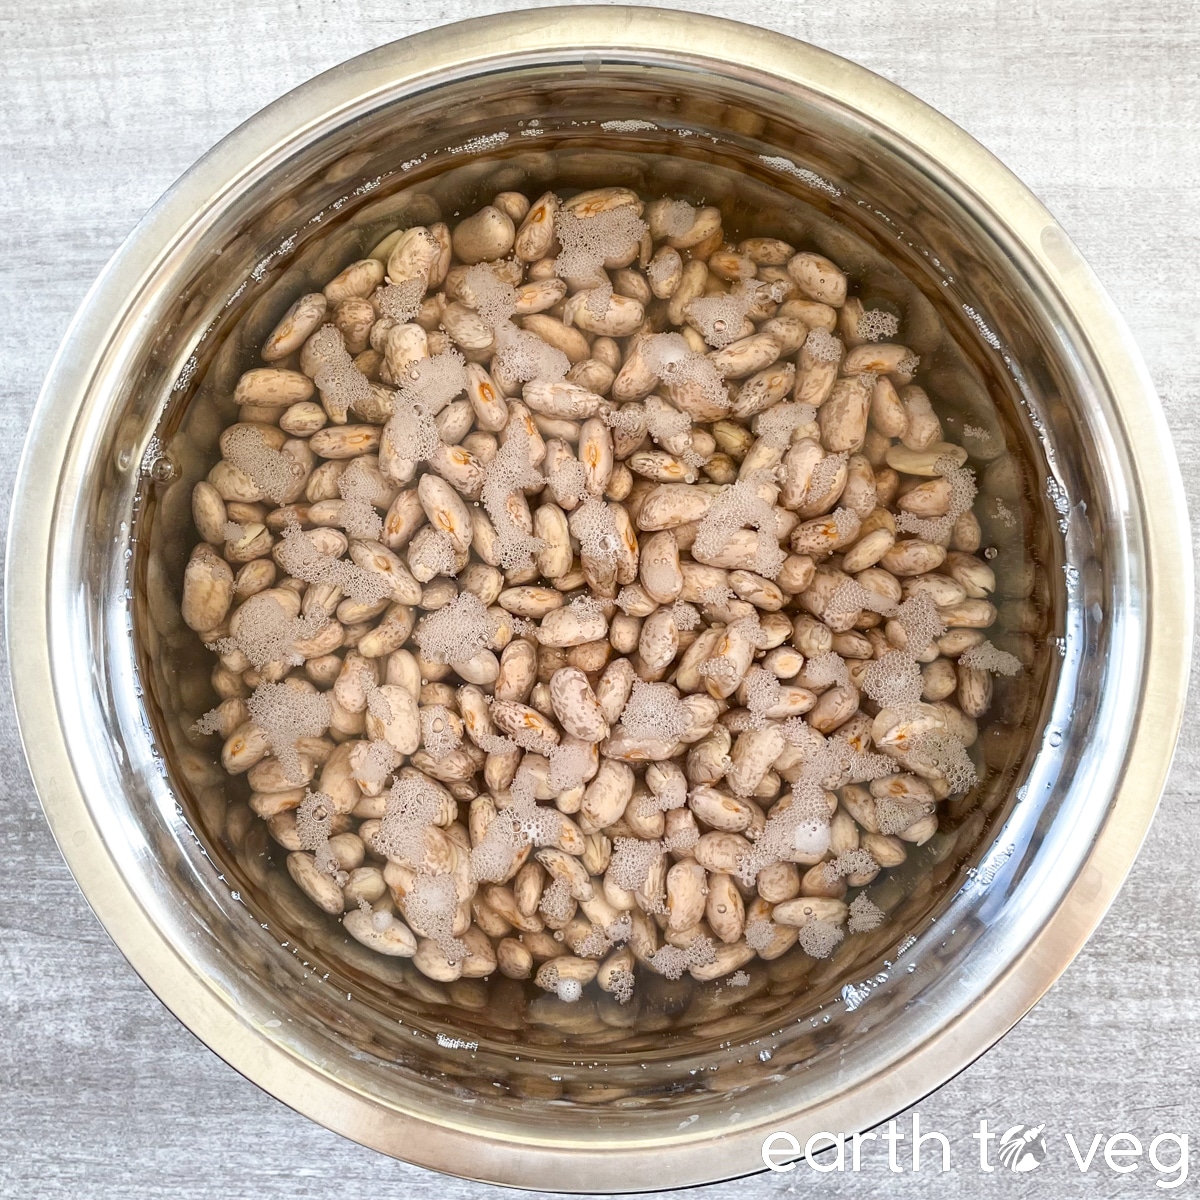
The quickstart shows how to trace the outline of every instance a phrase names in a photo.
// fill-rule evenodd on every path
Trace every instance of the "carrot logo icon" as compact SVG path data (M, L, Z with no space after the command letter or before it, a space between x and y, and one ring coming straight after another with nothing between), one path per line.
M1000 1140L999 1156L1001 1161L1014 1172L1027 1172L1036 1169L1046 1158L1047 1150L1043 1134L1045 1124L1032 1127L1020 1125L1012 1127L1003 1134Z

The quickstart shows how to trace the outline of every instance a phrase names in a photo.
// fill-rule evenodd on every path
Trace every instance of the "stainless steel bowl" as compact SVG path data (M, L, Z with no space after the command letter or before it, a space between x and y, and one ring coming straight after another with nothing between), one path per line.
M1160 408L1128 333L1070 240L1030 193L974 141L916 99L856 66L777 34L692 14L600 6L539 10L453 25L379 49L321 76L263 111L210 152L148 214L90 291L59 352L33 419L14 499L8 558L7 626L19 720L31 769L54 834L86 896L133 966L178 1017L229 1063L283 1101L348 1137L424 1166L495 1182L564 1191L627 1191L711 1181L756 1169L765 1133L864 1129L945 1081L999 1038L1056 979L1100 919L1134 859L1165 778L1182 711L1192 619L1191 565L1181 485ZM360 254L370 238L473 190L612 181L615 173L641 185L706 191L733 214L784 196L779 222L849 265L856 280L898 300L955 421L982 419L998 440L982 477L985 497L1005 503L1021 524L991 523L1007 565L1002 624L1032 652L1032 666L985 730L986 785L946 823L883 932L823 965L774 963L745 995L659 986L631 1029L610 1011L575 1016L504 989L449 992L361 953L304 909L263 855L266 840L187 727L206 702L205 682L186 671L191 636L177 615L191 482L206 470L231 409L231 382L283 305Z

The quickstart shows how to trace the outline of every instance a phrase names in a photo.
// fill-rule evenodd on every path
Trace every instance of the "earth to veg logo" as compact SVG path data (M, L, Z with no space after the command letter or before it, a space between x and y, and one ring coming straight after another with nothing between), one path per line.
M879 1129L851 1134L816 1132L803 1144L788 1131L773 1132L763 1141L762 1154L764 1165L773 1172L789 1172L803 1163L817 1173L860 1172L866 1160L870 1169L892 1172L951 1171L953 1164L989 1174L999 1171L1028 1174L1049 1161L1056 1173L1076 1167L1083 1174L1155 1172L1154 1187L1172 1191L1186 1182L1189 1172L1189 1142L1187 1133L1157 1133L1146 1144L1132 1132L1095 1132L1077 1137L1073 1132L1047 1131L1046 1124L1002 1124L1003 1132L990 1128L988 1119L979 1120L978 1130L968 1135L978 1148L952 1147L951 1139L942 1132L922 1128L920 1114L913 1111L908 1136L895 1118ZM1054 1142L1054 1153L1048 1149L1048 1141Z

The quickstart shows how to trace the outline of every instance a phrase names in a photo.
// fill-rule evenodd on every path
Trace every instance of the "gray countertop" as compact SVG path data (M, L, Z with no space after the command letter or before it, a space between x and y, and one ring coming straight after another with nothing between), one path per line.
M1176 440L1193 513L1200 498L1200 346L1196 278L1200 249L1200 10L1192 0L856 0L842 3L693 0L693 6L813 41L872 68L939 108L985 144L1034 189L1063 223L1110 290L1145 354ZM6 689L0 702L0 1088L0 1195L27 1197L316 1198L394 1193L479 1200L495 1189L447 1179L388 1160L310 1124L237 1075L182 1028L134 975L89 911L52 843L23 763ZM94 276L146 208L202 151L264 104L314 74L370 47L432 25L501 9L489 0L441 0L419 15L393 0L208 0L46 0L38 5L0 5L0 155L5 173L0 195L0 277L12 305L0 328L0 504L5 512L27 419L55 346ZM826 1196L1151 1196L1178 1172L1114 1174L1098 1151L1085 1175L1072 1160L1060 1136L1070 1131L1085 1151L1095 1134L1200 1133L1200 932L1194 864L1200 855L1200 740L1194 694L1176 763L1156 822L1132 874L1102 927L1044 1001L994 1049L919 1106L922 1128L944 1131L953 1144L952 1177L938 1175L935 1146L921 1172L891 1173L880 1155L867 1156L861 1173L765 1175L705 1190L705 1197L763 1197L819 1187ZM1045 1122L1056 1135L1050 1160L1034 1174L979 1173L973 1133L982 1117L994 1128ZM1198 1162L1187 1182L1167 1195L1194 1193Z

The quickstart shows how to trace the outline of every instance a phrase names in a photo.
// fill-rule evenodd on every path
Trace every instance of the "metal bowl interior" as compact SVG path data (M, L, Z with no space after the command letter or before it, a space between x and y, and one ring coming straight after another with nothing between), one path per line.
M680 13L607 8L539 11L453 26L374 51L284 97L216 148L147 217L89 295L53 370L31 429L10 534L8 617L17 703L33 773L57 837L88 898L133 965L182 1020L230 1063L287 1103L358 1141L426 1166L501 1183L561 1190L641 1190L651 1160L658 1187L710 1181L755 1169L766 1132L866 1128L947 1079L999 1037L1055 979L1098 921L1136 853L1167 769L1185 688L1191 593L1183 502L1156 400L1121 325L1068 239L1028 193L968 137L903 92L824 52L746 27ZM1002 634L1028 661L980 728L981 786L948 809L939 833L880 896L892 920L819 964L798 952L752 971L748 989L652 982L636 1006L564 1005L504 979L446 988L367 952L310 909L267 853L269 838L190 723L211 704L207 675L177 604L190 538L190 487L215 461L217 435L236 415L232 385L282 311L399 226L434 220L509 188L531 193L614 182L721 205L729 231L769 232L826 253L848 269L859 291L897 304L949 428L973 427L987 539L997 550Z

